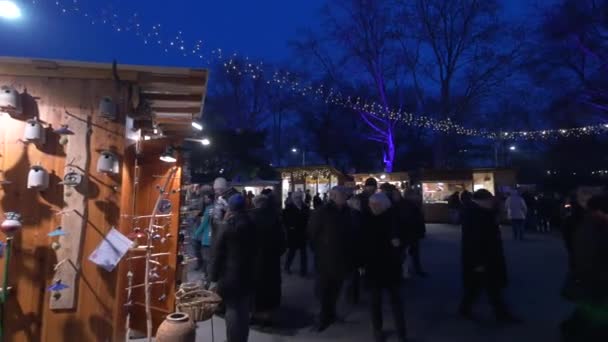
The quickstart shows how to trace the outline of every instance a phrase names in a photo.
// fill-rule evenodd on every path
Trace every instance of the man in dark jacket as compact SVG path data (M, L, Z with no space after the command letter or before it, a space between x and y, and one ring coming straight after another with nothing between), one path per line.
M316 266L318 271L317 278L316 291L321 303L321 309L318 322L315 329L320 332L329 327L336 320L336 307L340 291L345 278L351 270L353 248L350 240L354 224L350 209L347 205L347 195L345 189L341 187L334 187L330 193L330 198L328 203L313 213L308 229L311 243L315 257Z
M473 319L472 306L484 289L487 293L491 304L499 321L507 323L517 323L521 321L512 316L502 298L502 290L507 286L507 272L500 230L498 223L498 216L499 212L493 195L484 188L475 192L469 206L463 211L462 232L462 270L464 293L460 308L461 315L468 319Z
M283 221L287 231L288 247L288 253L285 265L285 270L289 275L291 272L291 266L297 251L300 251L300 276L305 277L307 273L307 266L308 262L306 238L306 231L310 213L310 208L304 204L302 191L297 191L292 194L292 199L291 203L287 205L283 212Z
M272 312L279 307L281 300L281 270L280 259L285 251L285 238L281 220L273 205L271 196L260 195L255 197L252 202L255 208L248 213L256 229L256 237L255 244L257 248L257 254L255 262L255 310L254 320L265 326L272 324Z
M249 319L254 287L254 267L256 258L255 233L255 228L245 210L245 199L240 193L230 197L228 201L228 210L217 235L214 239L213 254L209 277L212 290L216 290L223 299L226 310L225 317L228 342L246 342L249 334Z

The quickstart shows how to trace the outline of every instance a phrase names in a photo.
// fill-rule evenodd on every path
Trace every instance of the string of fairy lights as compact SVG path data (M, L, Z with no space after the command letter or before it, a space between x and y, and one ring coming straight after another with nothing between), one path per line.
M288 71L272 70L261 61L252 61L248 57L235 53L227 54L220 48L206 49L202 39L189 39L182 29L170 34L163 24L144 25L138 12L123 16L111 2L106 2L103 8L87 11L79 0L31 0L32 5L52 7L63 15L77 15L87 20L92 25L103 25L118 33L132 34L141 40L143 44L156 46L165 53L198 59L202 64L209 65L220 63L228 74L247 77L260 81L314 101L319 101L369 115L381 120L389 120L408 126L427 129L442 133L505 140L535 140L557 138L577 138L608 133L608 123L569 128L522 131L509 131L499 132L482 129L468 128L449 119L437 119L427 115L415 114L402 109L387 108L376 102L345 94L340 91L323 85L314 85L301 81L298 76Z

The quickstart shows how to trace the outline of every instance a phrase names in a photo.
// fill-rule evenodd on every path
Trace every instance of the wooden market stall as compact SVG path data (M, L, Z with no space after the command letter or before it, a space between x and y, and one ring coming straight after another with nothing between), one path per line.
M289 193L296 191L303 191L310 190L312 196L317 193L322 195L328 192L334 186L341 185L345 185L348 177L333 167L324 165L318 166L307 166L282 168L278 169L281 175L282 202L284 203Z
M6 270L0 261L0 273L9 272L6 300L2 305L4 341L115 341L125 339L125 319L129 311L131 327L145 332L146 319L143 310L143 293L133 293L132 300L127 303L127 270L132 269L134 284L144 276L134 260L130 269L126 257L142 251L130 250L114 270L109 271L88 260L91 256L101 260L95 252L114 227L124 235L133 236L134 217L154 213L159 184L166 184L168 193L163 209L169 219L164 228L168 235L162 245L154 245L155 251L167 251L166 266L159 273L165 284L151 290L153 322L157 325L166 314L173 311L174 275L178 271L179 245L178 240L180 196L168 190L179 191L181 184L181 158L174 163L163 163L159 157L171 146L179 146L182 139L191 135L191 122L201 116L208 74L203 70L8 58L0 58L0 180L0 213L20 213L22 226L11 241L10 263Z
M399 189L404 190L409 187L410 178L408 172L396 172L388 173L383 172L379 173L358 173L350 175L353 179L353 181L350 185L360 190L364 185L365 181L369 178L374 178L380 184L384 183L388 183L395 186Z
M479 189L487 189L495 195L506 192L509 188L515 188L517 183L516 178L516 171L508 169L464 169L460 170L421 170L418 175L418 186L421 190L425 215L427 222L439 222L444 223L450 221L448 206L448 197L456 192L461 192L465 190L473 192Z

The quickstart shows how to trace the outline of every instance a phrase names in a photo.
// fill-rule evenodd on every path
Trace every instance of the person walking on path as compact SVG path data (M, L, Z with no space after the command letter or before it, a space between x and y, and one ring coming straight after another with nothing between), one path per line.
M355 224L353 214L347 204L347 197L346 190L342 187L334 187L330 192L330 198L328 203L313 213L308 227L308 231L315 259L317 270L316 293L321 305L321 309L315 330L321 332L328 328L336 319L336 308L340 292L344 281L351 270L354 248L352 238Z
M502 290L507 286L507 271L499 225L498 224L499 211L494 197L488 190L480 189L473 194L472 202L463 212L461 253L462 263L462 274L464 293L460 307L460 314L467 319L474 319L472 307L481 294L485 290L493 307L497 320L506 323L517 323L521 321L514 317L507 308L502 296Z
M203 209L200 223L194 234L194 238L197 251L197 258L199 258L197 265L197 270L203 271L203 278L206 278L208 271L208 266L211 254L211 241L212 237L211 224L213 212L214 195L213 192L203 193Z
M372 214L369 225L364 228L363 234L365 243L364 251L364 268L365 280L370 291L371 299L371 317L374 337L376 342L381 342L385 340L383 329L382 304L382 295L384 291L388 292L398 337L400 341L407 341L407 334L403 300L401 294L401 264L404 240L403 231L396 224L396 215L392 212L390 199L383 193L376 193L369 198L369 204Z
M586 204L588 212L580 226L574 233L573 247L574 251L573 274L576 282L571 283L568 299L572 300L576 306L571 316L561 325L563 342L578 341L593 342L608 341L608 270L606 266L608 262L608 214L608 197L605 193L592 197Z
M248 338L251 307L255 286L254 282L255 276L256 244L255 227L245 211L246 202L244 197L239 193L230 197L227 202L228 209L214 242L212 262L210 266L209 277L211 284L210 289L217 292L222 297L225 308L226 329L228 342L246 342Z
M286 245L284 232L279 214L273 205L272 200L269 196L263 195L258 195L252 199L254 208L248 213L256 229L256 239L257 255L255 261L255 285L254 322L266 326L272 325L273 312L280 306L281 300L281 265L280 258L285 253Z
M297 191L292 194L291 203L283 210L283 221L287 231L288 249L288 253L285 265L285 270L289 275L291 272L291 266L296 255L296 251L300 253L300 274L303 278L307 275L308 258L306 238L306 230L310 215L310 208L305 205L304 200L304 196L301 191Z
M424 271L421 261L421 243L426 235L426 227L424 214L421 201L415 192L408 192L401 201L401 204L408 215L409 232L408 237L408 251L412 261L415 273L420 277L428 277L428 273Z
M512 226L514 239L517 240L524 240L525 226L525 222L527 214L528 209L524 200L517 191L512 191L510 196L506 200L505 204L505 208L507 213L507 217L510 221Z

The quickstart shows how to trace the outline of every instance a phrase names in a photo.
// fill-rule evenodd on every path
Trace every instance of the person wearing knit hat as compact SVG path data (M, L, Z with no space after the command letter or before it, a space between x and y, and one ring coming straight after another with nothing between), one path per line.
M214 237L213 256L209 270L210 289L216 291L222 297L225 308L226 332L228 341L235 342L244 342L248 340L251 308L254 293L255 271L255 261L257 253L255 227L245 210L245 200L241 194L234 194L227 200L228 210L225 218L221 223L222 227L218 231L218 235Z

